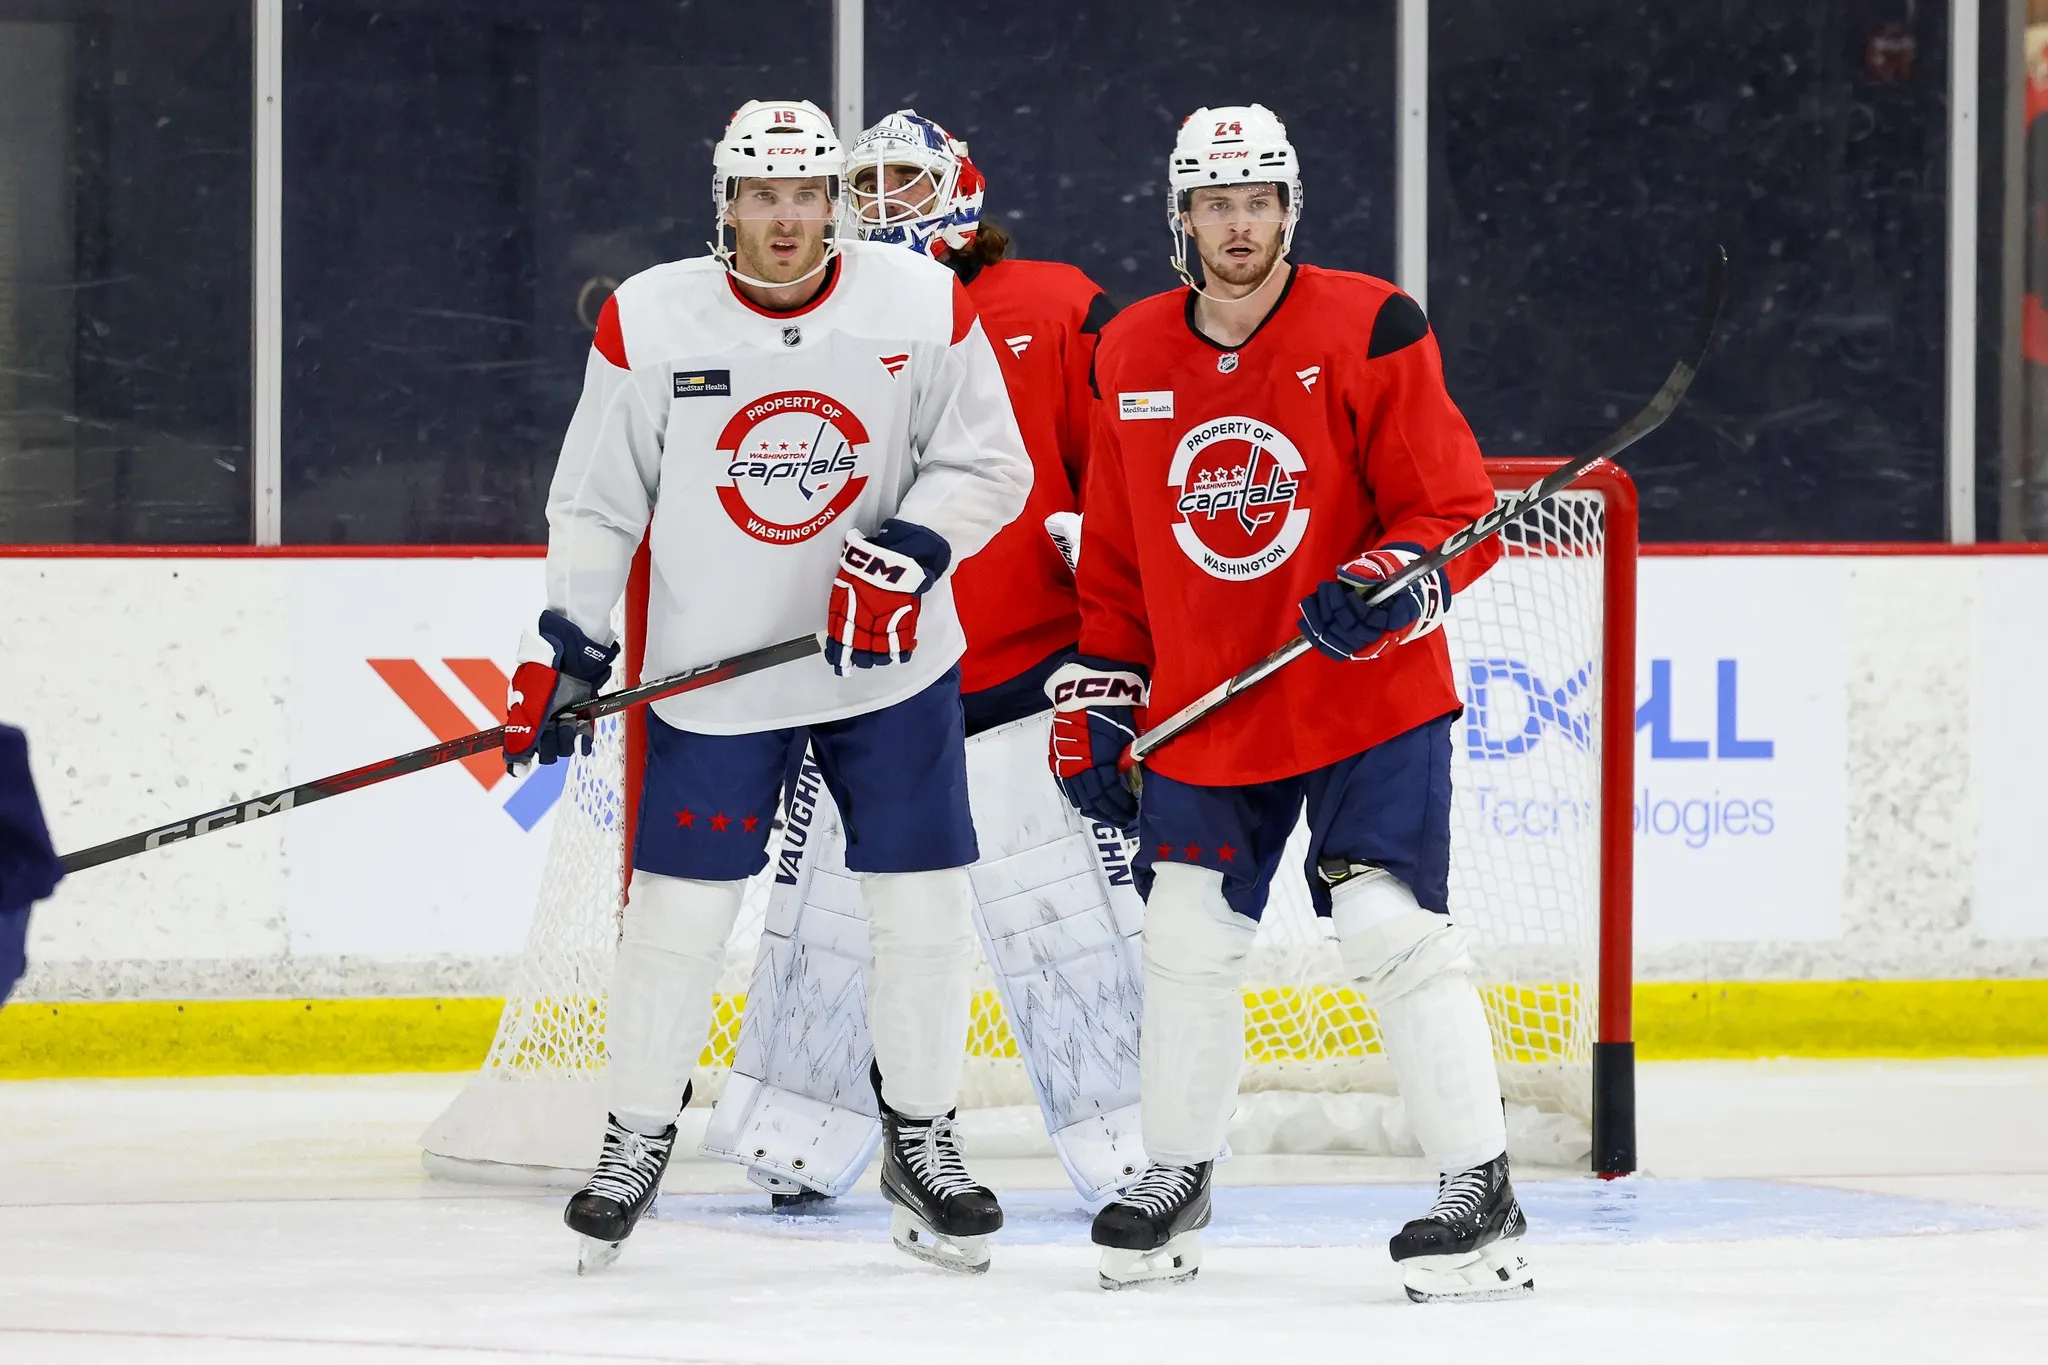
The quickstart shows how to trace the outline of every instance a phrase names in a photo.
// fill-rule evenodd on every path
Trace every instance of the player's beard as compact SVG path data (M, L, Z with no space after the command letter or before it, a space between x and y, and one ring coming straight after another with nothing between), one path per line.
M772 285L795 283L819 266L824 254L824 223L800 221L790 224L779 224L771 220L738 221L733 224L735 251L741 273ZM798 246L794 253L786 257L777 254L772 248L777 241L792 241Z
M1195 240L1206 280L1210 285L1223 284L1238 290L1253 291L1273 273L1281 253L1284 234L1276 227L1271 239L1262 246L1254 238L1250 243L1257 250L1242 259L1225 254L1227 247L1244 244L1245 238L1232 237L1212 246L1198 235Z

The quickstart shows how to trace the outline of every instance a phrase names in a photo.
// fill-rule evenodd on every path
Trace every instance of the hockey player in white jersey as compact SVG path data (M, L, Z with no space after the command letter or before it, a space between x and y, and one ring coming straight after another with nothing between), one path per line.
M1138 1131L1137 1055L1141 1002L1137 933L1143 920L1130 843L1118 827L1084 820L1067 805L1043 764L1050 709L1043 683L1073 655L1079 620L1072 570L1050 527L1079 524L1077 494L1095 402L1088 381L1096 332L1113 312L1104 293L1078 269L1057 262L1008 259L1009 238L981 216L985 183L961 142L912 110L888 114L852 142L846 224L863 239L932 256L960 277L991 335L1006 341L996 352L1035 473L1028 509L957 574L956 600L969 643L962 670L971 801L982 859L971 871L977 923L1019 1057L1061 1160L1081 1195L1098 1200L1129 1181L1144 1163ZM785 1208L844 1193L860 1175L880 1142L880 1119L867 1081L869 1040L856 981L865 933L843 866L842 826L816 783L799 780L789 787L790 805L735 1062L701 1150L738 1163Z
M985 1237L1002 1225L996 1197L966 1174L952 1127L968 1023L974 941L965 868L978 854L967 802L958 663L964 644L951 599L950 570L985 544L1024 505L1032 474L994 356L966 294L944 268L908 253L840 241L833 230L846 158L828 119L809 102L748 102L713 150L717 239L710 255L657 266L624 282L604 307L548 501L547 608L522 644L506 729L507 762L554 761L584 737L555 714L599 688L619 647L608 624L644 535L653 561L644 667L655 676L815 630L826 637L821 656L653 704L631 882L607 1009L610 1109L596 1171L564 1213L583 1238L582 1267L608 1264L654 1198L673 1146L746 878L759 870L789 755L808 743L848 825L847 856L872 924L868 990L885 1135L883 1190L897 1206L896 1240L915 1255L965 1269L986 1267Z

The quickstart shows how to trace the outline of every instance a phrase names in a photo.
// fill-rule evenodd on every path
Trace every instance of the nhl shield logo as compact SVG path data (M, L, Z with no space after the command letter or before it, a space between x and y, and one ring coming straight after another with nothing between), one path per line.
M1226 374L1232 373L1238 368L1240 356L1235 352L1226 352L1217 359L1217 369L1219 373Z
M783 345L793 348L799 346L802 340L800 327L793 325L786 325L781 330L781 337Z
M1175 502L1174 537L1188 558L1210 576L1232 582L1261 577L1284 563L1302 543L1311 512L1302 499L1305 462L1293 441L1268 423L1245 416L1216 418L1192 428L1177 445L1167 480Z

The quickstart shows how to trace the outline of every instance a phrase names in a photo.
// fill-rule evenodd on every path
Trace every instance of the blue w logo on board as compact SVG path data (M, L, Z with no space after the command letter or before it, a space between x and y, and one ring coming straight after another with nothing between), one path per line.
M1595 664L1589 661L1559 687L1552 688L1525 661L1502 657L1469 660L1465 702L1466 752L1473 761L1500 760L1524 755L1541 741L1546 731L1555 731L1582 752L1591 749L1596 730L1587 695L1595 675Z

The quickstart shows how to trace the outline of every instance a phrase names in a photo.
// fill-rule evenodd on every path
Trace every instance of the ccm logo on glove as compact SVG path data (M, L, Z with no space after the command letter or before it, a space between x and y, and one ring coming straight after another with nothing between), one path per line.
M1055 708L1049 735L1049 766L1068 801L1087 818L1128 830L1137 824L1138 800L1125 781L1119 765L1123 752L1137 736L1136 708L1146 703L1148 678L1136 665L1079 655L1052 673L1044 687Z
M1064 711L1099 705L1139 706L1145 704L1146 687L1143 678L1132 672L1080 672L1070 675L1065 667L1048 680L1051 699L1057 709Z
M893 520L884 523L871 539L856 529L848 532L831 589L825 656L828 664L843 677L849 669L878 667L910 660L916 648L916 634L921 596L940 580L951 560L950 545L935 532L913 523Z

